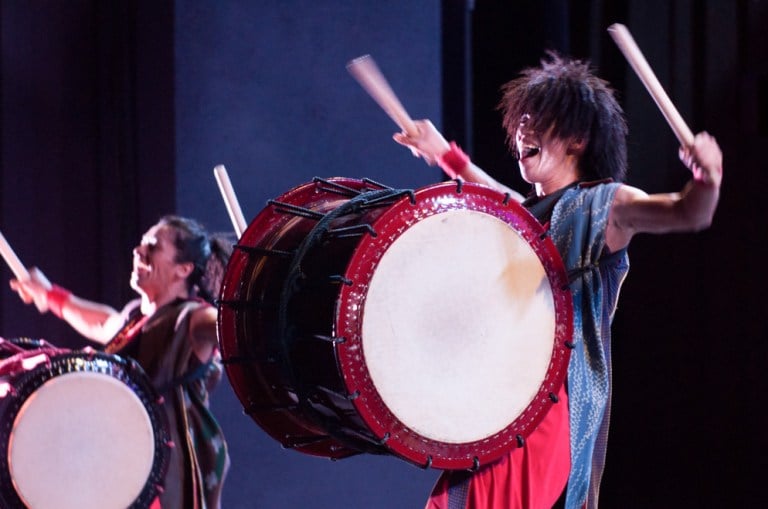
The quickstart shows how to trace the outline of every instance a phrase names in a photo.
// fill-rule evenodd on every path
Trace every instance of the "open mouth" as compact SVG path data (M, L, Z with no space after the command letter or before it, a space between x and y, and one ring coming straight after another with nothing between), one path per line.
M138 258L134 259L134 271L151 272L152 269L151 266L141 260L141 259Z
M541 151L540 147L536 146L523 146L520 155L520 160L525 159L536 155Z

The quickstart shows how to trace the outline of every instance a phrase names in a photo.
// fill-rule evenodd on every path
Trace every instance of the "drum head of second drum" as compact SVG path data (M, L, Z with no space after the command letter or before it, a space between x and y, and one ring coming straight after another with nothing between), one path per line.
M555 321L553 298L547 275L536 254L522 237L503 221L482 211L452 210L423 219L404 232L384 253L371 280L363 314L363 349L372 380L385 403L404 424L418 433L435 441L459 443L481 440L502 430L526 408L535 396L548 368L553 348Z

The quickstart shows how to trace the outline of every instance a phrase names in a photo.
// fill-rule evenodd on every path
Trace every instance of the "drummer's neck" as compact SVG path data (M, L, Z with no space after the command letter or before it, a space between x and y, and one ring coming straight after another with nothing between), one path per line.
M145 316L149 316L155 313L161 307L178 299L189 299L189 293L185 288L184 291L172 292L167 292L162 295L156 296L150 296L146 294L141 294L141 313Z

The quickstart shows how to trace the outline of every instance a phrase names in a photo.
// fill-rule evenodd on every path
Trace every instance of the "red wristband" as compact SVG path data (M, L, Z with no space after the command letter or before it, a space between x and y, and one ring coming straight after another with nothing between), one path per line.
M71 292L55 284L47 292L46 297L49 311L59 318L62 318L63 307L69 300L71 296Z
M437 162L438 164L451 179L457 179L466 168L470 161L469 157L463 151L456 143L454 140L450 144L450 149L438 157Z

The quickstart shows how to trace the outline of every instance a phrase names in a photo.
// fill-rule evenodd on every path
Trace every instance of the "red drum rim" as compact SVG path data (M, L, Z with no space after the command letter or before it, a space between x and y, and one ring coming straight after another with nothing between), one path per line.
M361 241L349 262L345 277L354 283L340 289L335 326L337 335L345 339L337 345L338 360L344 381L357 412L375 436L396 455L421 466L444 469L473 469L500 458L507 450L524 445L525 438L534 430L557 399L556 394L566 378L572 335L573 305L566 271L558 251L542 225L521 205L506 195L481 185L451 181L415 190L415 200L405 197L396 202L373 223L377 236L366 235ZM501 431L477 441L461 443L447 443L428 438L409 428L388 408L372 380L363 351L362 322L367 295L359 289L368 287L383 254L407 228L426 217L455 210L471 210L491 215L507 224L528 243L539 259L550 283L555 311L555 336L548 371L533 399L521 414ZM433 207L421 209L417 215L412 213L413 207L428 201Z

